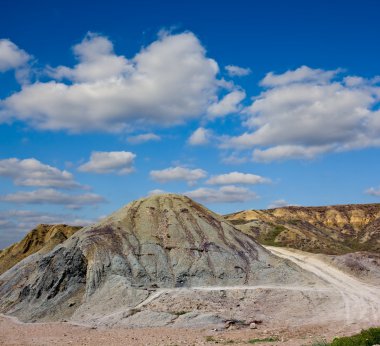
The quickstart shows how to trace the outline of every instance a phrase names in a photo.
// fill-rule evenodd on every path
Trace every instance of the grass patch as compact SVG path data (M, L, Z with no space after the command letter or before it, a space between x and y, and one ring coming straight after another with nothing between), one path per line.
M267 338L261 338L261 339L259 338L251 339L247 342L250 344L255 344L265 342L274 342L279 341L279 338L277 337L269 337Z
M273 228L272 228L268 231L260 235L258 239L259 242L265 245L274 246L278 245L275 240L278 235L284 231L288 229L287 228L281 225L273 225Z
M235 219L233 220L227 220L234 225L243 225L249 222L251 222L243 219Z
M363 330L358 334L348 337L344 337L336 338L328 345L331 346L371 346L380 343L380 328L370 328L366 330Z
M380 343L380 328L370 328L366 330L362 330L359 334L347 337L339 337L334 339L331 343L327 343L327 342L323 340L314 342L311 346L372 346Z

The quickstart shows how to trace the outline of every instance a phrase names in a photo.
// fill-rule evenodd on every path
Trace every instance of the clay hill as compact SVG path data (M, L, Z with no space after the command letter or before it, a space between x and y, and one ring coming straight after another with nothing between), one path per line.
M316 253L335 254L343 254L358 251L380 252L380 204L365 204L361 205L342 205L322 207L286 207L264 210L249 210L227 215L226 219L231 222L242 231L254 237L261 243L267 245L289 247Z
M274 282L280 285L310 283L314 277L289 261L277 257L258 244L253 237L238 230L228 221L184 196L166 194L151 197L132 202L96 224L83 228L49 252L37 252L17 264L0 276L0 312L14 315L24 321L39 321L68 319L84 321L92 319L127 319L129 326L133 326L131 318L166 288L167 294L181 287L180 294L185 294L183 288L206 288L231 286L270 284ZM179 314L153 312L149 316L138 314L142 322L152 325L158 321L176 318ZM216 292L221 308L226 309L226 292ZM164 294L168 302L163 305L165 309L175 301ZM199 298L202 293L197 293L192 299ZM206 304L212 303L207 295ZM176 304L185 302L181 297ZM201 309L199 304L191 309ZM185 317L191 319L198 315L193 315Z
M25 258L37 252L44 254L52 250L57 245L61 243L78 231L82 227L70 226L62 224L51 225L45 224L40 224L26 235L21 241L10 246L0 251L0 275Z

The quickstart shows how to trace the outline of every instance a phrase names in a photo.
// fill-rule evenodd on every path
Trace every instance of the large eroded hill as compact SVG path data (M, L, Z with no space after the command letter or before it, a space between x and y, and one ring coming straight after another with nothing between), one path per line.
M38 253L25 259L0 276L0 312L12 314L26 321L55 320L73 318L81 321L95 318L116 317L115 311L119 311L124 319L131 315L150 294L158 289L166 289L182 287L213 287L233 285L272 284L299 284L312 281L313 276L291 263L273 255L255 241L253 237L241 232L225 219L186 197L178 195L165 194L134 201L98 223L84 228L46 254ZM141 321L147 321L146 315Z
M286 207L264 210L248 210L224 216L237 227L247 234L254 236L261 244L290 247L311 252L331 254L341 254L358 251L380 252L380 204L365 204L361 205L343 205L320 207Z

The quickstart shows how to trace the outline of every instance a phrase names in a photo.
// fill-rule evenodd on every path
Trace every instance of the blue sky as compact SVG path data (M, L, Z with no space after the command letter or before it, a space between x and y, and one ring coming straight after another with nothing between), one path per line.
M162 191L184 193L220 213L285 205L318 205L380 202L380 124L379 1L189 1L80 1L5 1L1 3L0 25L0 247L6 246L22 237L25 232L38 223L65 222L71 224L87 224L138 198Z

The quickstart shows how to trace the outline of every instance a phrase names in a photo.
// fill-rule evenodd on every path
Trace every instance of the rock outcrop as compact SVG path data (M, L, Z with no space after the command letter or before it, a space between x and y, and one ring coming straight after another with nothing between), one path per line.
M287 207L264 210L249 210L227 215L226 219L231 222L242 231L253 236L262 244L276 246L286 246L310 252L332 254L341 254L358 251L380 252L380 204L365 204L361 205L344 205L321 207Z
M50 225L46 224L40 224L26 235L21 241L10 246L4 249L0 252L0 275L25 258L37 252L46 253L52 250L57 245L63 242L70 237L82 227L70 226L63 224Z
M150 292L158 289L186 287L267 284L275 282L279 284L291 284L310 281L310 275L294 265L273 255L256 242L254 238L241 232L223 218L184 196L168 194L154 196L136 201L131 203L94 225L83 228L67 240L46 254L37 253L25 259L0 276L0 312L11 314L25 321L37 321L67 319L86 320L97 315L102 316L124 309L137 307L149 297ZM132 315L130 311L123 313L124 317Z

